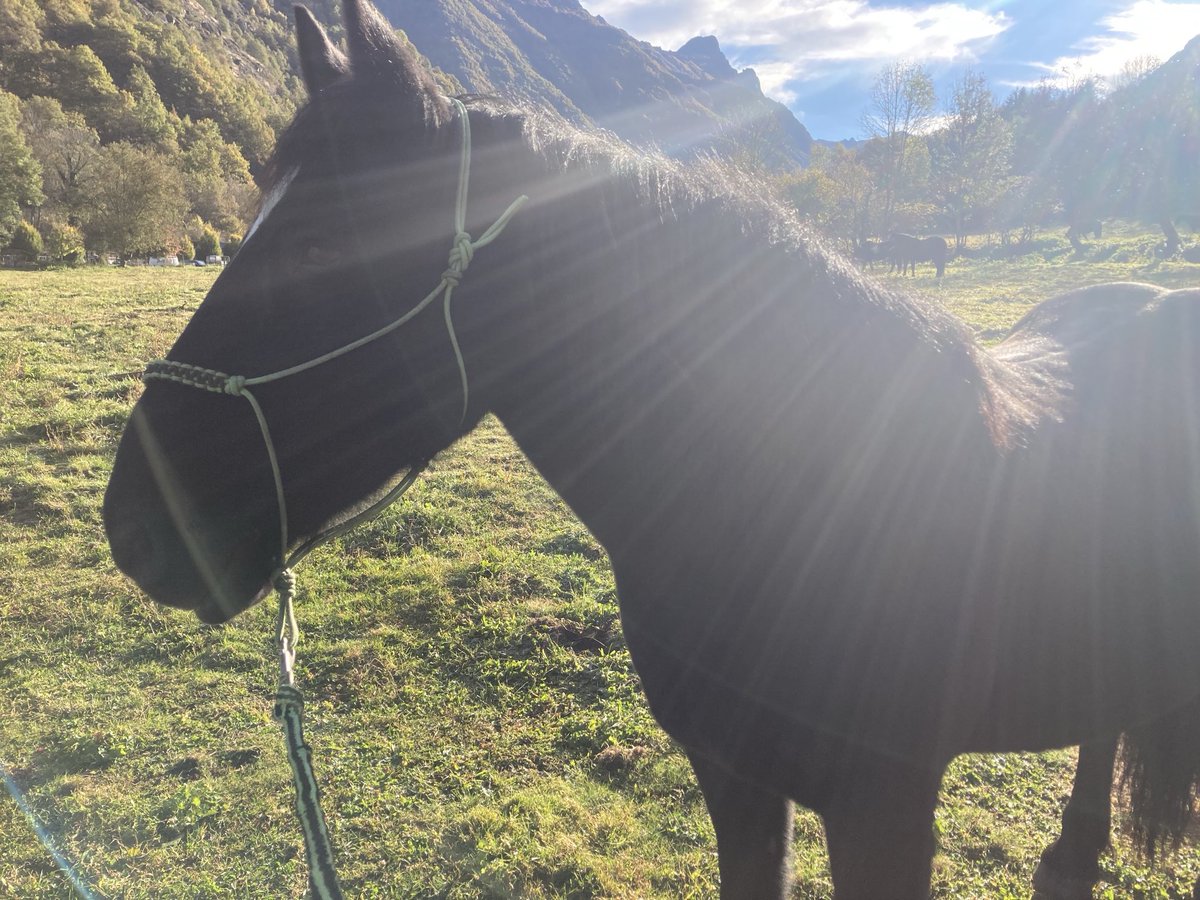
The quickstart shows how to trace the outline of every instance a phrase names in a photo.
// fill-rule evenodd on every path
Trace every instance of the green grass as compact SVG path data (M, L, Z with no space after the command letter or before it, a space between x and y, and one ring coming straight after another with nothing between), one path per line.
M491 421L442 458L389 515L312 557L301 569L299 676L308 699L307 725L341 870L351 897L710 897L716 892L714 836L685 759L653 723L620 635L612 578L601 549L532 470L499 426ZM263 606L216 630L144 599L111 567L98 508L122 423L140 389L136 370L167 348L215 276L211 270L0 271L0 761L44 825L98 893L111 897L277 897L303 894L305 876L282 740L269 715L274 680L269 609ZM1073 770L1070 752L964 757L948 776L938 817L937 897L1025 897L1038 853L1054 833ZM954 261L941 285L926 273L903 282L966 316L986 338L1008 326L1035 300L1072 285L1127 277L1174 285L1200 283L1200 267L1156 263L1136 249L1137 236L1119 237L1105 261L1076 261L1050 250L1008 261L968 258ZM0 796L0 897L65 898L71 891L15 804ZM1184 898L1200 870L1200 854L1190 845L1154 874L1136 862L1125 838L1105 860L1105 897ZM818 819L801 814L795 839L796 898L829 898L831 891Z

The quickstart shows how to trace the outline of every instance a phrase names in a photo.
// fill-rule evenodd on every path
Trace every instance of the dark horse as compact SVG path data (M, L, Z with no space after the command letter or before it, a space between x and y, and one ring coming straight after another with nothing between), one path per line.
M917 262L932 262L936 269L936 277L943 277L948 254L948 245L944 238L936 236L922 238L902 233L893 233L882 246L883 254L891 260L893 270L898 268L902 275L909 271L915 276L915 267Z
M1125 734L1139 814L1151 841L1182 830L1200 762L1200 293L1125 284L1080 289L1036 307L997 349L983 350L948 314L865 280L767 199L748 195L715 166L697 171L636 154L614 141L478 99L468 101L475 140L467 231L478 236L519 193L532 198L493 245L479 250L454 297L452 316L462 363L438 303L383 338L315 368L254 389L274 439L293 545L377 492L401 469L424 463L493 412L612 557L625 635L655 716L689 753L716 828L723 897L778 899L784 895L793 800L823 816L837 900L915 900L929 896L935 801L944 768L960 752L1034 750L1084 743L1100 776L1109 746ZM460 116L366 0L346 0L348 56L336 50L305 11L299 11L300 56L311 99L279 142L259 223L173 347L169 359L245 376L281 370L352 342L405 314L443 276L459 182ZM158 379L150 381L124 433L104 504L105 522L115 561L155 599L221 622L263 597L280 559L277 499L258 424L245 402ZM1099 853L1093 827L1107 812L1071 817L1044 867L1068 874Z

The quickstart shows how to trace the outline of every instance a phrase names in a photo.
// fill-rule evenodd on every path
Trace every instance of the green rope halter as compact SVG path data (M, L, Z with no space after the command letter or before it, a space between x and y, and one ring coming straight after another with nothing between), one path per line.
M386 494L365 509L305 540L289 554L286 500L278 458L265 414L250 388L283 379L321 365L386 336L414 318L437 298L443 297L444 318L461 379L463 402L460 422L465 422L469 404L468 375L451 316L451 298L477 250L493 242L529 197L519 196L476 241L465 229L471 157L471 132L468 111L460 99L450 99L461 121L462 144L452 250L438 286L405 314L371 334L303 363L268 374L250 377L235 375L171 360L154 360L146 366L143 381L160 380L245 399L254 411L266 448L276 494L280 531L280 566L272 580L279 599L276 634L280 676L273 716L283 726L296 792L296 809L305 840L311 894L314 900L339 900L343 897L335 870L331 842L320 803L319 790L311 762L311 748L303 741L303 697L294 682L295 647L300 635L293 608L297 582L291 569L316 548L375 517L405 493L428 464L428 459L415 464Z

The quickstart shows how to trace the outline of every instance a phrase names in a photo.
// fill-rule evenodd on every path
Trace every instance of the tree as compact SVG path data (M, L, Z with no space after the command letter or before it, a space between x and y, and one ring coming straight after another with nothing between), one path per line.
M909 144L912 137L926 131L935 106L935 95L932 79L921 65L897 62L887 67L878 76L872 88L870 106L863 115L862 124L866 134L880 141L877 176L882 209L882 230L886 232L892 229L895 207L904 191L910 163Z
M165 152L176 150L176 132L179 119L168 111L146 70L139 65L134 65L131 69L127 84L128 91L132 99L122 138L132 142L151 145Z
M1114 90L1118 91L1131 86L1141 81L1161 66L1162 62L1159 58L1153 55L1140 55L1126 61L1121 70L1112 80L1112 86Z
M45 97L30 97L22 106L21 127L28 139L31 150L42 168L44 193L50 210L71 217L79 212L87 182L99 158L99 136L86 123L82 115L76 112L65 112L57 100Z
M54 224L49 227L45 244L46 251L54 260L73 263L82 258L84 254L84 240L82 232L76 227L65 224Z
M985 76L968 70L953 86L947 113L947 125L929 137L933 191L952 226L958 251L962 249L969 224L983 225L982 217L998 198L1003 181L1008 172L1011 143L1011 129L998 113Z
M1094 80L1084 79L1065 89L1046 83L1032 90L1017 90L1005 102L1000 113L1013 130L1012 175L1022 180L1031 208L1022 219L1037 221L1036 208L1058 207L1068 226L1068 237L1079 254L1085 249L1078 235L1098 219L1113 212L1123 165L1112 132L1113 118Z
M205 225L194 241L194 251L197 259L205 259L209 256L221 256L220 235L210 226Z
M246 214L251 207L256 193L247 163L235 145L225 142L216 123L208 119L193 121L185 119L182 126L180 163L191 208L202 220L213 223L218 229L227 232L238 231L244 226Z
M23 252L31 257L35 257L43 252L43 242L40 234L29 222L22 220L16 225L9 243L11 249Z
M122 142L103 147L95 178L89 190L90 212L84 223L90 246L113 250L124 256L147 255L156 251L177 249L181 241L188 206L178 174L167 158L151 150Z
M852 247L860 245L869 235L870 204L874 195L874 188L869 170L858 153L844 146L829 147L813 145L809 167L783 179L781 186L784 194L803 217L823 233Z
M41 48L41 36L46 14L35 0L4 0L0 5L0 87L6 86L10 77L33 62Z
M0 89L0 241L5 243L21 219L23 207L40 204L43 199L41 187L42 175L40 166L34 157L19 127L20 105L16 97Z
M1120 160L1116 180L1122 213L1159 226L1166 237L1165 256L1175 255L1181 242L1174 220L1181 215L1195 215L1200 208L1200 173L1196 170L1200 153L1200 85L1195 74L1200 70L1200 41L1193 41L1179 54L1150 73L1116 91L1109 97L1110 154Z

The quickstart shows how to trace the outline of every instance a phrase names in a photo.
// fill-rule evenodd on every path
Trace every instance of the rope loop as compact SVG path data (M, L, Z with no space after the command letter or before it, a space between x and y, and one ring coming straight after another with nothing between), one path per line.
M285 568L276 577L274 585L279 597L279 605L276 623L276 643L283 657L294 657L295 648L299 638L299 629L295 615L293 602L296 592L296 577L290 569ZM290 666L284 664L283 681L290 683Z
M227 378L224 387L224 392L229 395L234 396L241 396L246 386L246 376L238 375L232 375Z

